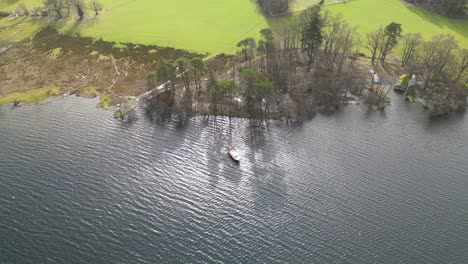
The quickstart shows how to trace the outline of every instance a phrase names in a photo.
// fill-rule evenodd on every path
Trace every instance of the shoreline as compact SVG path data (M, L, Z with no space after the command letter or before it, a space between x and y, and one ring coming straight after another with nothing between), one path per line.
M138 95L146 89L145 85L147 74L155 70L159 61L163 59L175 59L182 56L191 58L201 54L165 47L136 45L128 43L121 47L117 46L113 43L87 38L62 35L50 27L46 27L28 39L9 45L9 49L0 54L0 99L17 94L20 101L35 103L45 97L42 93L40 96L35 95L36 90L42 90L47 87L55 87L60 91L54 91L54 95L61 95L69 93L86 93L92 90L95 91L90 96L105 94L110 97L111 104L118 104L126 95ZM38 100L30 98L22 100L29 93ZM15 98L8 100L13 103Z
M1 54L0 69L0 104L11 103L15 105L23 103L37 103L45 99L72 94L81 95L85 97L99 97L103 109L108 109L112 106L118 106L130 96L137 96L146 92L150 87L148 83L150 74L154 73L161 61L185 58L203 57L203 55L167 47L147 46L128 43L123 47L117 47L115 43L61 34L51 27L47 27L36 33L33 37L11 45ZM235 113L226 114L226 103L221 103L221 110L212 111L207 86L207 73L203 74L199 84L205 88L199 90L196 97L192 82L191 89L194 111L189 114L202 115L221 115L235 117L247 117L261 119L294 119L320 112L332 112L342 106L349 105L351 100L358 104L365 104L372 110L383 110L389 102L387 95L397 78L406 70L395 63L384 65L371 65L368 58L361 56L356 59L356 70L344 86L351 86L362 81L358 88L347 88L343 94L317 94L325 97L326 103L314 102L310 105L301 105L287 94L277 94L274 104L285 105L290 101L294 106L285 110L273 106L263 113L255 112L248 114L245 106L238 106ZM234 64L232 70L226 68L217 75L221 82L225 78L230 79L229 75L239 75L241 70L251 67L262 68L260 58L256 58L247 66L247 62ZM378 71L383 81L376 89L367 81L369 67ZM173 99L177 105L181 101L185 89L180 76L177 76L176 90L178 90ZM210 60L222 62L227 65L234 56L222 54L224 56L209 56ZM241 95L239 76L232 78L237 86L236 95ZM325 80L337 77L326 72L322 72ZM298 97L311 97L304 89ZM298 61L298 70L307 70ZM368 100L371 94L381 99ZM413 101L420 102L416 96ZM319 71L321 66L316 66Z

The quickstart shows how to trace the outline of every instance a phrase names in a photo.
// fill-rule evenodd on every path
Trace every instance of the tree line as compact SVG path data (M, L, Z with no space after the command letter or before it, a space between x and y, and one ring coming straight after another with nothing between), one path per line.
M424 41L419 33L411 33L403 36L403 51L401 60L403 65L407 66L410 74L417 73L423 85L418 85L408 91L411 95L421 97L431 104L433 113L446 113L455 110L459 111L464 110L466 103L466 88L468 88L468 49L459 47L453 36L449 35L437 35L428 41Z
M330 104L337 107L350 88L361 91L364 81L357 80L356 62L363 48L369 50L371 63L385 66L390 58L400 57L402 67L410 74L418 74L418 80L422 85L419 96L437 105L450 105L451 109L465 107L466 91L468 84L468 49L459 46L452 35L438 35L425 42L420 33L405 33L401 24L393 22L362 35L339 15L333 15L327 12L320 12L324 1L302 13L295 22L283 25L273 32L265 30L261 33L262 38L256 44L254 38L246 38L238 43L239 51L246 67L255 66L273 82L278 94L288 94L296 103L305 107L303 91L312 92L316 104ZM301 58L305 58L305 70L301 72ZM260 63L255 64L255 58L259 58Z
M303 12L296 21L279 26L273 33L270 29L265 29L260 32L261 38L256 44L254 38L246 38L238 43L239 51L245 67L255 68L269 79L273 85L273 93L278 99L274 105L263 99L276 112L285 112L294 115L298 113L307 114L312 112L317 106L324 109L334 109L343 103L350 87L356 86L352 77L352 72L355 66L360 42L355 28L351 26L338 15L334 16L326 12L321 12L323 0L317 5L312 7Z
M20 3L17 8L17 9L11 12L13 16L41 16L45 17L50 16L54 16L59 19L69 15L74 11L81 21L85 15L87 10L91 10L96 17L103 9L103 7L101 3L95 0L88 1L88 0L43 0L43 6L37 7L28 8L24 3Z
M406 0L407 2L433 10L441 14L446 16L457 17L462 17L467 15L468 11L468 0L438 0L440 1L434 0Z
M285 116L291 119L303 114L312 114L317 106L332 109L343 103L350 88L357 85L353 77L360 42L355 29L340 17L321 12L322 3L307 10L293 23L288 23L274 32L268 28L260 30L260 40L250 37L241 40L237 43L238 53L223 60L216 57L206 62L198 58L201 68L184 58L172 61L161 61L156 72L150 74L148 79L151 87L162 83L174 93L178 79L184 86L183 102L191 102L190 98L195 99L195 107L199 104L202 82L205 85L205 98L209 106L207 114L243 115L252 119L266 120L274 116ZM241 97L244 105L240 110L233 101L234 94ZM199 75L208 75L207 82L200 81ZM191 82L194 86L195 96L191 96ZM190 110L176 107L181 113ZM231 112L233 107L236 107L237 113ZM226 73L222 77L219 72Z
M258 3L261 12L268 15L276 14L286 12L290 9L289 8L291 0L257 0L257 5Z
M187 59L183 58L171 61L161 61L157 71L149 75L150 87L154 87L155 83L164 84L174 92L179 80L184 91L177 109L185 116L192 111L192 99L198 113L202 109L210 115L242 115L250 118L264 120L274 116L296 117L313 113L317 109L332 110L347 102L349 92L359 95L368 78L367 74L361 78L358 73L359 69L358 58L364 56L361 52L363 48L369 51L371 64L387 65L389 60L401 55L401 65L410 74L416 73L422 84L419 96L431 101L461 101L467 97L463 86L467 87L468 77L468 50L460 48L452 36L445 35L435 36L432 40L424 41L419 33L405 33L401 24L394 22L365 34L361 34L340 16L321 11L323 2L304 11L295 21L278 26L274 32L267 28L260 31L260 39L249 37L241 40L237 43L238 53L234 55L220 55L206 61L200 58ZM245 105L241 109L233 98L239 95ZM201 94L203 102L199 102Z
M372 64L379 63L385 64L388 54L398 45L400 45L401 65L405 67L410 75L417 74L419 79L423 84L418 91L409 91L414 95L425 99L435 106L446 108L437 110L436 112L446 112L451 109L464 109L466 96L466 92L464 88L468 88L468 49L460 47L453 36L445 34L437 35L429 40L425 41L420 33L412 33L402 34L402 29L400 24L392 23L385 27L381 27L365 35L365 46L371 54L371 58Z
M190 59L183 57L173 60L162 60L158 63L156 71L147 75L147 88L150 90L161 84L170 95L180 98L174 102L171 112L182 121L191 115L195 111L199 113L205 113L208 115L222 115L231 116L240 114L232 112L241 110L234 101L234 95L238 94L245 98L245 114L253 119L257 118L262 120L266 118L269 106L275 93L273 84L265 75L253 68L244 68L236 70L232 74L226 73L227 77L220 79L220 75L216 72L216 68L220 68L224 71L229 64L227 61L235 60L234 56L228 56L227 60L223 60L220 67L215 63L221 60L219 57L206 62L201 57L195 57ZM148 108L155 107L151 103ZM237 78L235 72L239 72ZM208 78L201 78L206 75ZM193 105L196 109L191 109Z

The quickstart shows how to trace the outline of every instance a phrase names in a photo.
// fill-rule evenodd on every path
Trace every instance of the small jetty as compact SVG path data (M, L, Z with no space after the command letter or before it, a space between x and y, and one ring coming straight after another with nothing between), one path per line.
M114 118L123 120L124 119L143 102L146 100L150 99L166 91L167 91L167 87L166 83L163 84L138 96L134 97L126 96L122 104L117 106L114 113Z
M369 94L367 98L367 103L371 109L378 110L384 110L386 104L389 103L389 99L387 96L391 86L385 87L382 83L381 77L379 76L378 72L371 68L369 70L368 68L368 73L371 79L371 84Z

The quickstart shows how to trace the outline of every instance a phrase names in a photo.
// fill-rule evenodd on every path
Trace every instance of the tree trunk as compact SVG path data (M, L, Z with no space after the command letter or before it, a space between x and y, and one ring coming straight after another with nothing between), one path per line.
M79 17L79 20L82 20L84 16L84 10L83 12L82 8L77 8L77 12Z

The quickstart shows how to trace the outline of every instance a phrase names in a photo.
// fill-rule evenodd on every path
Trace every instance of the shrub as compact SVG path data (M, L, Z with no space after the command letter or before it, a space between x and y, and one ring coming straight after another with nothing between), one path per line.
M153 72L152 72L148 74L146 78L147 84L147 90L149 90L153 89L156 85L157 81L156 78L156 74Z
M21 3L18 7L19 11L23 14L21 15L28 16L30 15L30 11L29 10L24 3Z

